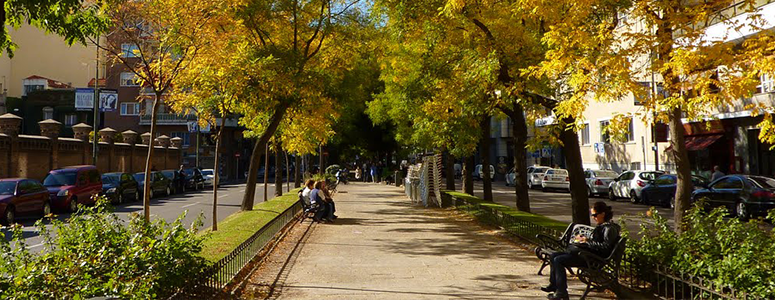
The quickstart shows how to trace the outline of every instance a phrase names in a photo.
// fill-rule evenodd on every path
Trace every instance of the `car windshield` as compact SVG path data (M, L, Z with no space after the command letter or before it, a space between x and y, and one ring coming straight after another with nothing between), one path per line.
M75 185L76 181L77 173L73 171L67 172L53 172L47 175L43 182L44 186L49 187L63 186L70 185Z
M202 173L204 175L212 175L214 174L213 170L203 170Z
M659 176L663 174L662 173L656 172L642 172L644 173L640 173L639 177L642 179L647 180L653 180Z
M537 168L532 172L537 173L544 173L550 168Z
M112 174L108 175L104 175L101 177L104 184L105 183L109 183L116 184L120 182L120 175L118 174Z
M775 189L775 179L764 177L753 177L753 176L749 178L761 187L767 189Z
M561 175L567 175L567 171L562 169L556 169L555 171L554 169L554 174Z
M0 195L13 195L15 191L16 183L15 181L3 181L5 182L0 182Z
M174 175L175 171L169 170L165 171L160 172L166 177L172 179L174 178Z
M141 183L145 182L144 181L144 173L137 173L133 175L136 181L137 181Z
M612 171L606 170L600 170L598 171L594 171L596 177L603 177L603 178L607 177L614 178L618 176L618 174Z

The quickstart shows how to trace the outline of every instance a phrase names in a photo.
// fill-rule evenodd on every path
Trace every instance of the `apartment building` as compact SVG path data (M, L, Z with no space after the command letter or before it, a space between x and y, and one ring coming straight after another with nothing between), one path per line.
M752 103L762 103L772 107L775 102L775 82L768 76L762 76L754 97L739 100L728 106L713 108L713 113L704 120L683 120L686 131L686 143L693 172L699 174L707 174L713 166L718 165L725 173L744 173L771 176L775 175L775 152L770 150L771 145L762 144L758 138L759 130L756 125L761 121L761 117L756 117L746 106ZM607 103L591 102L584 113L585 126L579 133L583 163L585 168L623 170L675 170L674 165L665 150L669 147L667 127L662 124L655 124L635 97L630 97L618 101ZM613 142L603 129L609 124L612 115L627 114L636 116L631 123L625 142ZM720 39L734 43L758 32L732 30L726 23L715 23L706 28L706 39ZM760 0L758 6L761 15L768 23L771 30L775 23L775 3L771 0ZM739 5L734 5L718 13L728 16L736 16L736 20L745 21L746 17ZM641 83L648 89L658 84L646 79Z

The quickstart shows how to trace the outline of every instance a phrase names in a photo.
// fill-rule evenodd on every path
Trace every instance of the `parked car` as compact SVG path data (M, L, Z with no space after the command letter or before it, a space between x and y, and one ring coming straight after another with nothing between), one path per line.
M157 171L153 171L150 175L150 182L151 186L150 191L150 197L151 199L160 194L168 195L172 195L172 181L165 177L162 173ZM139 188L144 192L144 186L145 172L134 173L134 178L139 184Z
M515 168L511 168L507 173L505 177L505 182L506 186L514 186L515 184L516 175ZM533 167L529 167L528 170L531 168Z
M586 170L584 173L586 182L588 189L588 196L593 197L599 195L608 194L608 187L615 178L619 176L619 174L611 170Z
M171 182L172 189L172 193L177 194L185 192L187 183L188 180L184 174L177 170L161 170L162 175L169 179Z
M102 190L102 183L100 174L96 167L92 165L83 165L81 166L71 166L50 171L43 181L43 185L47 188L50 194L53 207L67 210L74 213L77 209L77 204L93 204L95 200L93 196L98 195Z
M51 206L50 195L48 191L39 181L32 179L17 179L0 179L0 222L4 225L14 224L18 216L41 215L47 215L51 213Z
M675 207L675 198L674 198L676 190L677 176L673 174L666 174L658 177L650 184L645 187L641 192L641 202L647 205L658 205L673 208ZM692 175L692 183L694 187L694 190L705 188L708 184L708 180L700 176Z
M201 172L204 177L206 186L212 186L214 182L214 169L203 169Z
M549 167L537 166L536 166L532 168L534 169L528 171L528 186L529 188L533 188L537 186L541 186L545 172L550 169Z
M567 170L563 169L550 169L545 172L541 185L543 191L546 191L550 189L560 189L570 191L570 185L569 176Z
M730 213L742 219L746 219L752 216L758 216L767 215L767 212L775 207L775 179L760 176L744 175L727 175L714 181L706 188L695 190L692 195L692 202L697 201L702 198L705 198L710 206L726 206Z
M481 164L477 164L475 168L473 175L475 179L479 180L483 180L483 167ZM494 181L495 172L495 168L491 165L489 165L490 171L490 179Z
M641 190L658 177L665 173L662 171L628 171L619 175L609 186L609 198L612 202L619 198L629 198L632 203L636 203L640 202Z
M112 201L110 202L120 204L128 200L136 201L140 199L140 192L138 183L131 174L118 172L116 173L109 173L103 174L101 179L103 184L102 187L102 193Z
M205 181L204 177L201 172L198 168L194 167L195 168L187 168L182 171L186 174L186 189L200 190L204 189Z

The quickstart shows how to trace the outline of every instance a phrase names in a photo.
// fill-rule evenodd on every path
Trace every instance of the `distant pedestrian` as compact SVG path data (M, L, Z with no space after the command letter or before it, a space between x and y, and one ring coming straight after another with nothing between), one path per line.
M377 182L377 174L378 168L376 164L373 164L371 167L370 174L372 182L375 183Z
M720 167L717 165L716 164L713 168L713 172L714 171L711 176L711 181L715 181L716 180L726 175L724 173L720 171Z
M357 166L355 172L355 178L356 180L360 180L361 178L361 171L362 173L360 166Z

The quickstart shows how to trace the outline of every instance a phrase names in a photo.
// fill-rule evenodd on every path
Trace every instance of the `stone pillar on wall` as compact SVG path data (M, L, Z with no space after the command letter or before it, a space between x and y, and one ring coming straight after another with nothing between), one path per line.
M5 158L5 162L8 167L6 177L15 177L19 174L18 157L18 151L19 147L18 136L21 123L23 119L20 117L10 113L7 113L0 116L0 133L7 135L10 139L10 148L8 152L8 156Z
M49 170L57 169L59 164L59 152L58 145L59 147L58 139L61 129L62 123L52 119L48 119L43 121L38 122L40 129L41 135L46 137L50 139L51 147L50 157L49 162Z
M83 141L82 152L82 164L87 164L87 160L89 156L89 152L90 148L88 144L89 140L89 135L92 130L92 126L88 125L84 123L78 123L80 124L73 125L72 128L74 132L74 138Z
M148 132L141 134L142 143L149 146L152 146L151 141L151 134Z
M107 169L102 172L106 172L117 171L112 169L113 164L115 160L115 153L114 138L117 132L117 131L107 126L106 128L99 130L99 142L103 142L108 144L108 160Z
M160 135L156 140L160 146L164 147L164 167L165 169L169 169L168 163L169 159L168 160L169 154L169 150L170 144L171 142L169 137L165 135Z
M133 164L135 152L135 146L138 134L131 130L127 130L123 132L122 131L123 141L131 146L130 150L128 155L124 157L125 160L128 159L130 163L124 163L125 168L127 165L129 169L122 170L122 172L133 172L134 168L133 169Z

